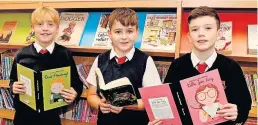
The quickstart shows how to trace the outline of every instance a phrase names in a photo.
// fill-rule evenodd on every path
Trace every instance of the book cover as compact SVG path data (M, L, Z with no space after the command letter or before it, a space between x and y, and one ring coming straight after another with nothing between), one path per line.
M15 32L16 26L17 28L18 22L16 21L6 21L3 26L0 34L0 43L8 43Z
M108 34L109 26L109 21L108 21L110 13L102 13L98 24L97 30L95 36L94 41L92 45L92 46L105 47L109 48L113 45L110 44L112 43L110 39Z
M178 125L182 125L180 117L173 97L172 92L170 88L169 84L161 84L163 85L153 86L149 87L139 88L139 91L141 95L144 105L148 115L150 121L152 121L156 119L161 119L163 124L167 125L168 124Z
M60 21L58 37L57 36L56 42L62 45L69 45L78 46L81 39L82 34L89 15L88 12L62 12L60 16Z
M185 79L180 81L181 85L187 104L192 120L193 124L196 125L201 125L216 124L221 123L227 121L227 120L222 117L218 116L217 111L219 110L220 106L225 104L228 103L227 100L224 89L219 73L217 69L211 71Z
M248 25L248 53L251 54L257 55L258 53L258 25Z
M169 50L174 52L175 51L175 47L176 25L176 14L147 14L146 17L145 26L144 24L144 29L141 46L142 49L146 49L165 50Z
M31 18L31 13L0 13L0 28L2 28L5 22L10 21L17 21L18 23L17 28L16 26L15 32L16 33L12 34L12 38L10 39L8 43L15 44L26 44L26 38L30 32L31 30L31 23L30 16Z
M37 72L31 69L19 64L17 64L17 73L18 81L21 81L25 83L25 94L20 94L19 98L21 102L22 102L38 112L43 111L45 111L60 107L67 105L67 104L64 100L64 98L60 95L60 91L65 88L68 89L71 87L71 80L70 67L65 67L46 70L39 72ZM42 91L39 90L40 86L42 86ZM42 104L39 103L42 102Z
M109 103L112 105L116 106L120 106L137 105L137 98L133 87L131 83L127 77L124 77L110 82L106 84L105 83L103 76L99 68L96 68L97 84L97 95L98 93L100 97L104 97L107 101Z
M220 27L220 33L215 44L215 50L220 53L232 53L232 22L221 22Z

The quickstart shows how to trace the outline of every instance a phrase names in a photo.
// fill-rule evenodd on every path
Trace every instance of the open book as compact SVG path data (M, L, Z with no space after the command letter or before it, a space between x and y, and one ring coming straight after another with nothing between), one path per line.
M104 97L107 101L109 103L112 105L117 106L121 106L136 105L137 103L137 98L133 87L131 83L128 78L124 77L110 82L106 84L105 83L103 76L99 68L96 68L97 84L97 93L101 96L99 97Z
M18 81L24 82L25 86L25 94L20 94L19 97L20 101L22 102L36 111L40 112L49 110L67 105L67 104L64 100L64 99L60 94L61 90L65 88L68 89L71 87L71 78L70 67L65 67L53 69L46 70L39 72L37 72L31 69L19 64L17 64L17 73Z

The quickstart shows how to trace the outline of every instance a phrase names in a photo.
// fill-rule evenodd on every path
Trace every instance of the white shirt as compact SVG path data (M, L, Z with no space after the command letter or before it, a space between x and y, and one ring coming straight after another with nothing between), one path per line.
M210 68L211 68L217 57L217 53L214 51L210 57L206 60L204 61L207 65L207 69L206 67L205 72ZM200 61L194 52L192 50L191 55L191 60L194 68L195 67L197 70L198 68L198 66L197 66L200 62Z
M143 77L142 85L143 87L150 86L160 85L162 84L156 67L152 58L149 56L147 60L145 71ZM96 86L96 78L95 71L97 67L98 59L98 57L96 57L88 75L87 80L88 83L94 86ZM125 56L127 57L126 61L130 61L133 57L135 50L134 46ZM110 54L110 61L113 58L117 56L118 57L116 52L115 52L113 48L112 47Z
M55 46L55 42L53 42L48 46L46 48L50 54L52 54ZM43 49L42 45L41 47L37 42L34 42L33 44L37 52L39 53L41 49Z

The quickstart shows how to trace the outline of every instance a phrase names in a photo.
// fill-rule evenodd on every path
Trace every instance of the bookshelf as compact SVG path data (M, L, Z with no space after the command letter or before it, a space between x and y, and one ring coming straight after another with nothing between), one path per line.
M237 8L241 10L246 10L251 13L256 12L257 6L256 0L250 1L222 1L218 2L212 1L204 1L199 2L186 0L163 0L155 1L157 0L145 1L139 1L113 0L91 1L70 1L62 1L58 0L54 1L46 0L43 2L24 2L14 1L4 2L0 2L0 12L4 11L19 10L17 11L28 10L32 10L42 5L49 6L59 9L90 8L96 9L100 8L104 9L105 8L130 7L131 8L146 8L163 9L161 8L170 9L176 9L177 17L177 26L176 33L177 31L176 40L176 52L163 51L141 50L147 53L151 56L164 57L173 57L177 58L182 55L190 51L191 46L187 42L186 29L185 24L188 10L202 5L224 10ZM227 54L225 55L237 61L248 63L257 63L257 55L251 55L247 54L247 39L246 41L247 36L242 34L247 31L245 29L237 34L233 35L233 41L237 41L233 47L236 51L231 54ZM73 52L92 53L96 54L101 53L106 51L108 49L101 48L91 47L69 46L68 48ZM0 109L0 118L13 119L15 111L6 109ZM23 47L27 45L21 44L8 44L0 43L0 50L11 49L18 49ZM93 62L94 57L89 58L85 57L74 57L77 63L89 64ZM90 125L85 123L68 120L62 120L63 125L79 125L83 124ZM249 114L250 117L257 117L257 107L253 107ZM8 88L9 81L4 80L0 80L0 87ZM248 71L257 71L257 66L255 67L243 67L243 70ZM81 97L86 98L88 92L84 89ZM237 52L239 49L244 50L244 51ZM239 35L239 33L241 37L234 37Z

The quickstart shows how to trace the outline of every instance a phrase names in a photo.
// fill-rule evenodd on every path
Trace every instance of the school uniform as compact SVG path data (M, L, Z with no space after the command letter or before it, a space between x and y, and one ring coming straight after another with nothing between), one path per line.
M118 56L114 50L114 48L106 52L99 55L94 62L90 71L87 81L89 84L96 86L96 81L95 68L99 67L103 75L105 83L124 77L127 77L133 85L137 98L137 99L141 99L140 94L138 88L147 86L160 85L161 81L156 68L154 62L151 57L136 48L132 48L126 55L126 62L122 64L119 64L116 58ZM97 120L98 125L145 125L149 122L147 115L145 111L137 111L124 109L118 114L111 113L103 114L100 110L98 116L98 122Z
M68 49L60 45L53 42L52 44L47 47L47 51L45 54L41 54L40 52L42 48L38 43L33 43L23 48L18 51L16 56L14 59L10 77L10 88L12 88L14 81L18 81L17 74L17 64L20 64L24 66L34 70L34 71L39 72L45 70L56 68L59 68L69 66L71 67L71 85L77 93L78 94L76 99L78 100L82 92L83 84L80 80L79 77L76 67L75 63L70 52L69 53ZM19 101L19 96L18 94L14 94L14 107L16 111L13 123L14 123L14 125L50 125L61 125L60 118L59 119L60 108L54 109L47 111L36 111ZM39 86L39 91L42 91L42 85ZM43 94L39 94L41 95L39 96L43 98Z
M228 121L224 123L221 123L221 125L242 124L247 120L249 111L251 108L251 98L241 68L237 62L223 55L214 52L205 62L208 66L205 70L206 72L211 70L218 69L220 75L223 83L224 83L224 87L227 98L229 103L236 104L238 108L238 116L236 121ZM173 95L175 96L179 95L181 103L179 100L175 100L178 107L183 124L188 125L192 124L189 112L186 103L179 81L200 74L200 73L197 69L197 64L200 62L196 55L192 52L185 55L173 61L168 71L167 75L165 79L165 83L172 83L171 87L173 90ZM188 110L181 110L186 109Z

